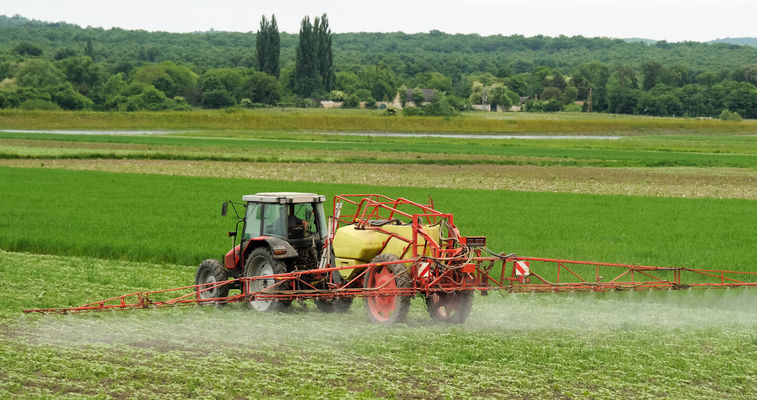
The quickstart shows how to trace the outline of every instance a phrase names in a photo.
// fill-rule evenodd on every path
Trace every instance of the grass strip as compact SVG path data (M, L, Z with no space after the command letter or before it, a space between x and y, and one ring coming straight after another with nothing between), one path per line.
M486 113L467 113L459 117L411 117L382 115L382 111L360 110L337 110L266 109L260 110L209 110L145 112L43 111L0 110L0 125L7 129L164 129L168 130L187 129L234 129L298 131L303 130L402 132L495 133L530 133L633 134L668 133L689 134L693 132L757 133L757 121L730 122L726 121L672 118L660 118L625 116L544 114L526 115L519 113L497 115L495 119Z
M15 159L67 158L72 159L120 159L210 160L223 161L343 163L454 165L479 165L483 164L508 165L623 167L720 167L757 168L757 142L750 137L741 137L737 140L713 140L696 137L682 145L677 141L661 139L639 140L635 138L612 144L594 142L541 140L535 143L525 140L514 142L498 140L430 140L424 143L418 139L368 139L364 141L323 140L317 141L295 138L266 139L257 136L245 139L153 137L80 136L31 134L27 139L12 133L6 140L0 134L0 158Z

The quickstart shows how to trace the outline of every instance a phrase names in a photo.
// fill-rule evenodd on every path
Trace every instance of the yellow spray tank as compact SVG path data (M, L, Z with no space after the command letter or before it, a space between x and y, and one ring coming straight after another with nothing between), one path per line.
M361 229L354 224L340 227L336 232L333 241L336 266L341 267L370 263L373 258L380 254L392 254L402 259L413 258L411 245L413 229L411 224L386 224L370 229ZM440 239L440 224L421 224L422 229L434 240L438 243ZM424 253L431 256L433 251L432 246L426 246L426 240L418 235L419 253ZM353 269L344 269L339 271L345 279L352 274Z

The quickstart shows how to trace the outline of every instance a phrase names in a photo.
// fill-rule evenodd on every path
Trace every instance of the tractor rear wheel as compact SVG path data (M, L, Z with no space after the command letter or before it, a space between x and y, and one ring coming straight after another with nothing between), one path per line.
M382 291L393 291L404 288L409 288L411 283L408 268L405 264L393 264L391 265L379 265L368 268L364 278L364 288L379 294L369 296L364 298L366 309L370 320L375 323L388 324L405 321L409 309L411 297L406 295L402 296L395 294L380 295ZM400 258L392 254L380 254L372 259L370 263L380 263L398 261Z
M427 309L432 319L438 321L457 324L463 323L468 317L472 308L473 298L473 292L469 290L464 291L458 291L449 293L441 292L429 294L426 298L426 303Z
M269 248L265 247L258 247L250 253L245 264L244 273L244 277L250 277L263 276L286 273L286 265L281 261L274 258ZM273 299L263 299L257 300L251 297L247 302L248 306L253 310L265 312L274 311L281 311L291 304L291 300ZM276 288L270 290L269 292L288 290L290 286L288 282L279 283L275 278L264 278L245 282L247 289L247 293L252 293L261 292L270 287L276 285Z
M205 259L198 267L195 279L195 285L210 284L218 282L222 282L228 280L228 272L220 262L214 259ZM200 292L199 296L201 300L219 298L224 298L228 296L229 289L228 285L220 285L204 291ZM216 301L204 301L200 304L225 304L224 300ZM207 288L205 287L200 290Z

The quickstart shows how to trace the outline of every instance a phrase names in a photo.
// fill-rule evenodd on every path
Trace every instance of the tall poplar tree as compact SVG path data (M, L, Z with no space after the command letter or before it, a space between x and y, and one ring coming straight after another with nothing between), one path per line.
M299 44L297 48L294 81L294 90L300 97L309 97L319 93L331 91L335 88L336 79L333 65L332 34L328 24L328 18L325 13L320 17L315 17L312 25L309 17L303 18L299 35Z
M323 87L326 91L330 91L334 89L336 80L333 64L332 38L332 34L329 27L327 14L324 13L320 19L320 23L318 23L318 18L316 18L316 28L318 47L318 58L319 70L322 80Z
M302 21L299 33L299 43L296 52L296 62L295 66L293 88L295 93L302 97L309 97L318 92L323 90L322 78L319 71L317 31L307 15ZM320 24L317 17L316 25Z
M256 45L258 65L258 70L269 74L278 77L280 72L279 55L280 57L280 37L276 20L275 15L272 15L270 23L264 15L261 19L260 26L256 39Z

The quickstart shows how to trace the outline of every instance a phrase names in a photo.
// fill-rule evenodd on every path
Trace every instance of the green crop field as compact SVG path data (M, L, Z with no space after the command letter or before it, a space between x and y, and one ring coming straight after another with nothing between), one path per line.
M515 398L714 398L747 399L757 397L757 308L757 293L753 290L607 293L603 294L519 295L476 297L472 315L463 327L432 324L419 300L413 302L407 324L384 328L368 323L360 300L345 314L326 314L295 304L284 314L254 313L234 304L221 309L207 307L62 316L20 316L18 309L46 305L74 305L93 299L149 288L177 286L193 279L193 268L184 266L0 252L0 274L5 290L0 293L0 316L3 326L0 336L0 397L143 398Z
M0 166L41 167L178 175L261 179L266 178L293 181L356 183L413 187L452 188L682 197L757 199L757 144L753 135L724 135L624 136L614 140L585 139L481 139L450 137L349 136L329 134L240 130L214 130L169 134L127 135L0 132Z
M233 217L219 217L220 205L224 200L241 200L241 194L262 191L309 191L323 194L330 198L335 194L375 192L423 201L432 196L437 207L454 213L463 233L488 235L492 249L526 255L654 265L680 265L747 270L753 268L757 237L753 234L757 212L757 202L748 200L686 199L473 190L376 187L356 185L212 178L199 178L38 169L0 168L0 180L5 182L0 213L0 247L9 250L188 264L196 264L204 258L218 257L231 246L224 233L233 227Z
M754 399L757 392L757 289L638 292L476 296L470 319L461 327L432 323L420 298L413 300L407 323L386 327L369 324L361 299L345 314L322 314L310 302L296 303L282 314L254 313L238 305L58 316L24 315L21 309L72 306L132 292L192 284L197 263L208 257L218 258L230 248L234 218L219 216L221 202L259 191L308 191L327 195L373 192L423 201L432 196L438 209L453 213L463 235L487 235L491 249L523 255L639 264L757 271L757 126L752 120L738 123L677 119L556 114L467 114L453 119L388 117L373 111L273 110L175 113L0 112L0 129L75 130L165 129L174 134L104 135L0 131L0 321L0 398L560 398L701 398ZM335 131L621 135L621 139L493 139L334 135Z

